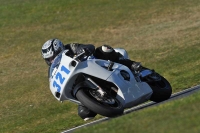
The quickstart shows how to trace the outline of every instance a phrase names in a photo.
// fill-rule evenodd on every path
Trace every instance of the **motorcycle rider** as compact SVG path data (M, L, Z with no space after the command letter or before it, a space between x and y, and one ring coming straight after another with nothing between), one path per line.
M49 69L54 59L58 54L64 50L68 50L68 55L72 57L81 53L82 53L84 50L87 55L92 55L92 53L94 57L100 59L109 60L115 62L120 63L126 66L130 69L133 70L137 70L141 68L141 64L138 62L132 61L128 59L124 59L122 55L114 50L113 48L107 45L105 45L98 47L95 50L95 46L91 44L85 44L73 43L64 45L59 39L54 38L47 41L43 44L41 52L43 58L49 67ZM81 118L85 120L85 121L95 117L96 115L96 113L95 113L84 106L82 105L78 105L78 114ZM48 73L48 78L49 76L49 71Z

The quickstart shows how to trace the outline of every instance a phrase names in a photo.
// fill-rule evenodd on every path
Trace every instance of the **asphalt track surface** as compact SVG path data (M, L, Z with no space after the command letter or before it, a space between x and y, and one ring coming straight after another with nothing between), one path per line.
M154 106L165 103L166 102L180 98L185 97L194 93L200 90L200 85L199 85L192 87L179 92L173 94L170 98L170 99L167 100L159 103L154 102L150 102L136 106L129 109L125 110L123 115L125 115L129 113L143 109L149 107ZM92 122L81 125L74 128L69 129L62 132L60 133L71 133L77 129L78 129L89 126L100 123L104 121L106 121L114 118L103 117L105 118L98 119L100 120L92 121Z

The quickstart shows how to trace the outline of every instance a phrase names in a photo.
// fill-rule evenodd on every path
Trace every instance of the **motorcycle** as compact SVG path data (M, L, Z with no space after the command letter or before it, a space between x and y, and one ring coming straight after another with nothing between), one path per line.
M92 56L87 56L84 51L78 55L74 57L70 57L68 54L68 50L65 50L56 57L50 68L50 76L49 81L50 85L50 89L52 93L57 100L62 101L68 100L77 104L81 104L85 106L94 112L103 116L110 117L114 117L123 114L124 110L145 102L149 100L156 102L160 102L166 100L170 97L172 93L172 89L170 83L162 76L154 71L144 67L140 70L132 71L127 67L121 64L106 60L96 59ZM125 58L129 58L127 53L125 49L120 48L116 48L115 51L121 53Z

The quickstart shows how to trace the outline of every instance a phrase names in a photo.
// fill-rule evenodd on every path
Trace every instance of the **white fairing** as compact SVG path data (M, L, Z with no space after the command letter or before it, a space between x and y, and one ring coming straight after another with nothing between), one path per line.
M115 85L119 88L118 93L117 99L124 103L125 108L128 108L137 105L146 101L149 99L152 93L152 90L148 84L144 82L137 82L132 74L132 73L127 67L122 65L119 70L114 71L114 73L106 80L109 81L115 82ZM124 80L120 73L120 70L126 70L130 75L130 81L128 81Z
M80 62L77 61L72 58L65 55L65 54L68 51L64 51L59 57L57 57L52 65L56 65L51 67L50 78L50 89L55 98L60 101L69 100L78 103L80 102L73 96L72 91L73 85L75 80L80 73L84 73L113 83L114 84L118 87L117 97L116 98L123 104L124 108L128 108L139 104L148 100L152 94L152 90L148 84L144 82L138 82L136 81L134 76L132 73L126 66L117 63L116 62L112 68L113 69L112 71L108 71L105 67L109 66L109 61L102 60L98 59L90 59ZM121 70L123 70L130 74L130 79L129 81L125 80L124 79L120 73ZM125 57L128 58L128 55ZM59 96L57 95L59 92ZM54 64L59 64L55 67L57 65ZM58 59L60 58L61 60Z

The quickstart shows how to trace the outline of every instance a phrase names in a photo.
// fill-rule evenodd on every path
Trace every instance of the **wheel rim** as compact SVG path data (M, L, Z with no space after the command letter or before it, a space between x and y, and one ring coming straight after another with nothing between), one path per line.
M106 95L102 97L100 93L98 91L94 90L90 89L92 90L89 90L90 95L93 97L97 100L105 104L114 105L116 102L117 101L113 98L107 95Z

